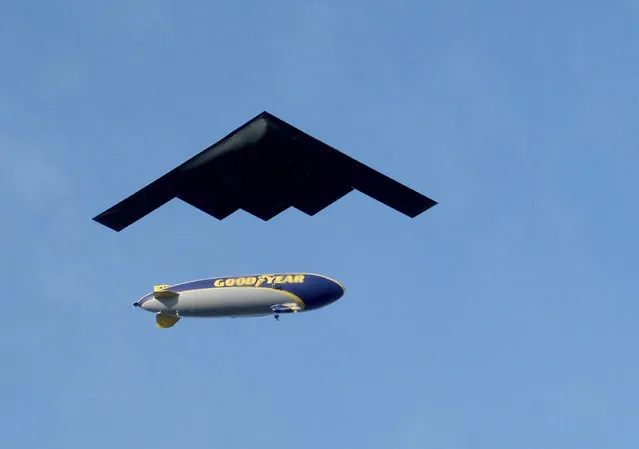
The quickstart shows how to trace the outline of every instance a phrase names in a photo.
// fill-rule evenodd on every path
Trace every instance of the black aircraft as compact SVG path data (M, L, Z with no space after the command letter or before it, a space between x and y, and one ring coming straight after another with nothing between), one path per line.
M437 202L405 186L305 133L267 112L263 112L219 141L112 207L96 216L94 220L116 231L120 231L176 197L220 220L240 209L267 221L291 206L312 216L355 189L412 218L434 206Z

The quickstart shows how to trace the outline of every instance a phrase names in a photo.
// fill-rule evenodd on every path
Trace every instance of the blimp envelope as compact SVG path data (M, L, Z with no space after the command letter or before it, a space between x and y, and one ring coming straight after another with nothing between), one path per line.
M292 206L312 216L352 191L357 190L410 217L415 217L438 203L434 200L392 179L305 133L267 112L263 112L225 137L122 201L96 216L94 220L116 231L120 231L175 198L179 199L220 220L241 209L266 221Z
M336 280L321 274L307 273L294 273L290 272L227 277L217 277L184 282L172 285L166 284L155 285L152 292L148 293L132 305L155 314L157 327L164 328L172 327L182 318L218 318L222 317L239 318L273 316L279 321L279 314L297 314L321 309L339 300L345 293L344 285Z

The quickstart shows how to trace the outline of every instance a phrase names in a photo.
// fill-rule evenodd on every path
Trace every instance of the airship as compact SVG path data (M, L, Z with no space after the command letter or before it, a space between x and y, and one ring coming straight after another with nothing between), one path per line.
M273 316L278 321L281 314L292 314L317 310L335 302L345 294L345 288L341 283L324 275L311 273L274 273L227 277L215 277L179 283L171 285L167 284L155 285L152 291L135 302L133 306L155 314L157 328L171 328L183 317L220 318L232 318Z

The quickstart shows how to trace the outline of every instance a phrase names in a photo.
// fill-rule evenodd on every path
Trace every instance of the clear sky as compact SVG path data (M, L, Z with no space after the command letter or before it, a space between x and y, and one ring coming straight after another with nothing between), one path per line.
M187 2L156 0L77 1L4 3L0 17L0 273L3 311L0 350L0 431L5 448L309 448L635 449L639 443L638 275L639 259L637 196L638 141L639 5L636 1L496 1L486 5L468 1L392 2L295 1ZM292 209L267 223L240 211L221 223L176 200L119 234L91 221L92 217L220 138L264 109L441 203L414 221L355 191L314 218ZM239 320L183 320L169 330L156 329L153 315L130 305L155 285L215 276L291 270L319 272L344 282L348 294L329 308L292 317Z

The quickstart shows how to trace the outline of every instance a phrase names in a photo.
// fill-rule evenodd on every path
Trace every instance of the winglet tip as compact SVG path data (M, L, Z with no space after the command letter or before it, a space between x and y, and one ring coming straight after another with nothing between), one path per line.
M119 232L128 226L117 226L105 219L104 214L100 214L92 218L92 220L116 232Z
M413 213L412 214L408 214L411 218L415 218L427 211L433 207L439 204L438 202L429 198L427 198L427 200L424 205Z

